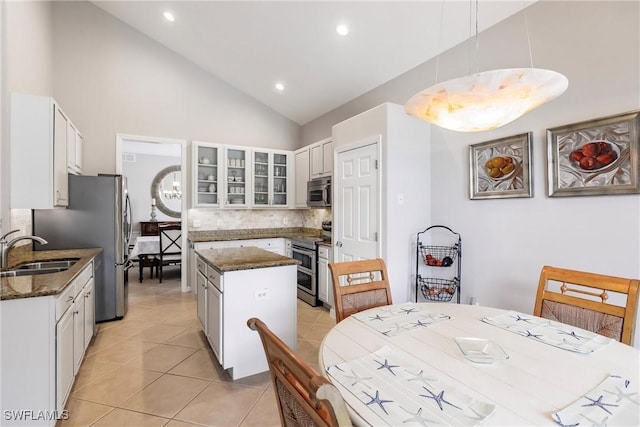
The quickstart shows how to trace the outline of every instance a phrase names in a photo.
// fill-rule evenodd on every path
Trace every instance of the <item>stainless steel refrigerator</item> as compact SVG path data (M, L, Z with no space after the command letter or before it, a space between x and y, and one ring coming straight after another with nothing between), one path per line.
M109 175L85 176L69 175L69 206L65 209L33 210L33 233L49 241L47 245L41 248L34 244L35 250L69 249L99 247L103 248L102 256L95 274L96 288L96 322L124 318L128 305L128 269L131 264L128 258L128 251L131 232L131 206L127 192L126 178L121 175Z

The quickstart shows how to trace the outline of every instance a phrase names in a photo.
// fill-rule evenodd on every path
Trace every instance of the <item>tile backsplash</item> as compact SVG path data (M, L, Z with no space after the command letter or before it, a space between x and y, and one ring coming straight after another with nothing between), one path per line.
M267 228L300 227L321 229L322 220L331 220L331 209L311 209L281 210L275 209L261 210L202 209L192 209L188 210L189 230L221 230ZM193 227L193 220L200 221L201 227Z
M8 230L9 231L17 229L20 231L8 237L11 239L19 236L30 235L32 234L32 213L31 209L10 209L10 226ZM31 245L32 242L28 240L17 242L16 246L27 245Z

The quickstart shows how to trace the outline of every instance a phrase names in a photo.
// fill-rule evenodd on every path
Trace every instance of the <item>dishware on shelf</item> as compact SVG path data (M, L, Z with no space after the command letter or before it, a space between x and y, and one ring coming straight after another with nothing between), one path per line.
M203 157L200 159L200 163L204 164L208 164L212 161L207 157Z
M496 361L509 359L509 357L503 349L496 343L490 340L480 338L460 337L456 337L454 340L466 358L472 362L477 363L490 364Z
M210 193L215 193L216 189L216 188L215 184L210 184L208 188Z

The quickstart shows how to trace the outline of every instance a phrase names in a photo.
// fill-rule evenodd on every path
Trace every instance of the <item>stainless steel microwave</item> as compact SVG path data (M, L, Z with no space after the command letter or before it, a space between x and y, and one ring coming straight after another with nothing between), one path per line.
M317 178L307 182L307 205L310 207L331 207L331 177L326 177L324 178Z

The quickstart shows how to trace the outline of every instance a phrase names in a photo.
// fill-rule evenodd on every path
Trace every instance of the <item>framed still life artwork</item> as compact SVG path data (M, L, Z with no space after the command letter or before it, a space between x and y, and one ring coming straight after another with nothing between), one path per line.
M470 199L479 199L533 197L531 170L531 132L472 145L469 149L470 173Z
M640 138L640 111L627 113L563 126L547 130L548 165L548 193L549 197L623 194L640 194L639 154Z

